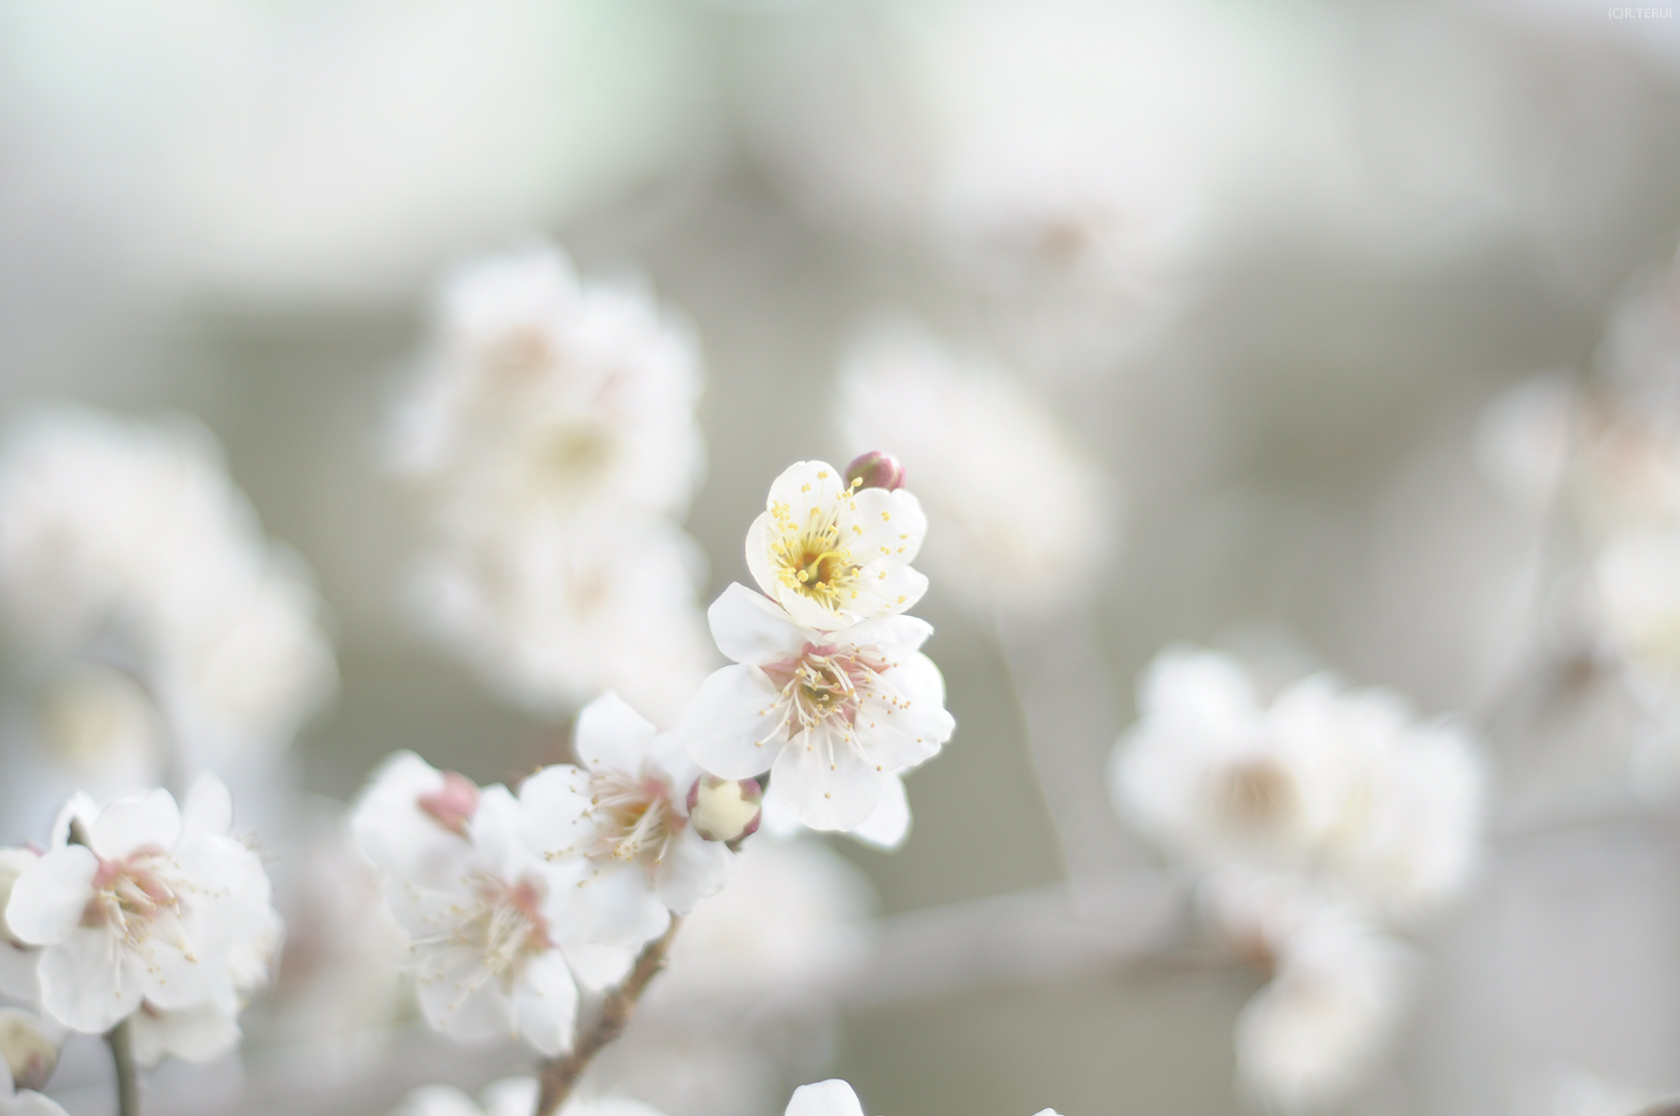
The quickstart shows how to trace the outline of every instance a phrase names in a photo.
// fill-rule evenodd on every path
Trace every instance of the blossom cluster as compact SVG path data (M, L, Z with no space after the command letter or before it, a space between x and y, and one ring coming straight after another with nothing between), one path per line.
M239 1016L251 994L267 984L283 930L258 853L232 835L232 801L224 784L205 774L179 806L166 789L116 799L102 808L80 793L60 811L45 852L26 847L0 850L1 993L30 1004L60 1028L98 1035L125 1023L135 1061L148 1067L169 1056L200 1063L228 1052L240 1041Z
M229 480L209 432L187 422L147 423L70 407L29 413L14 425L0 451L0 635L13 682L4 695L14 745L0 751L0 802L13 817L46 823L36 810L78 788L103 798L156 785L168 771L189 779L199 771L262 768L324 700L335 682L335 664L322 627L316 595L296 557L264 538L250 504Z
M701 387L700 357L690 329L638 289L581 281L558 248L541 245L469 265L443 284L434 315L434 339L421 371L397 412L390 450L391 465L424 506L427 542L416 570L413 597L440 640L511 697L540 712L572 708L605 689L616 690L646 715L668 724L710 664L696 597L704 565L697 546L678 526L700 475L704 448L694 414Z
M1403 1007L1412 951L1393 931L1413 927L1463 890L1478 852L1482 783L1473 740L1447 722L1418 722L1400 697L1384 690L1352 691L1323 673L1294 682L1266 703L1254 677L1230 655L1175 647L1158 656L1139 686L1140 722L1123 737L1114 754L1112 789L1122 814L1197 880L1208 920L1223 942L1272 973L1272 982L1244 1011L1236 1034L1242 1074L1254 1092L1294 1112L1344 1097L1378 1061Z
M571 1047L581 997L601 993L625 977L637 953L730 879L739 843L759 826L764 772L784 807L812 828L850 829L868 822L904 770L932 756L953 731L938 670L918 649L932 629L902 614L924 591L927 580L910 566L926 527L912 495L864 482L896 468L883 459L850 481L823 463L798 463L774 482L767 509L748 532L747 563L768 595L731 585L709 611L718 646L737 663L713 673L684 710L677 731L664 733L611 691L592 701L578 715L573 745L577 762L547 766L523 780L516 793L502 785L483 787L405 752L389 757L364 792L350 823L359 849L381 874L387 903L409 938L424 1016L437 1029L465 1041L512 1035L551 1057Z

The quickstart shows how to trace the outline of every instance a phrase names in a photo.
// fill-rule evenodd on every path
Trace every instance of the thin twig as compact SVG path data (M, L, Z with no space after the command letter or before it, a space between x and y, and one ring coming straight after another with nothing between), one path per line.
M680 925L680 918L673 915L667 932L644 948L624 982L607 996L593 1025L581 1035L569 1053L542 1063L539 1069L541 1088L534 1116L553 1116L570 1095L577 1081L596 1054L622 1034L639 1000L652 978L665 966L670 946Z
M119 1116L140 1116L141 1112L139 1084L132 1049L129 1022L126 1018L106 1033L105 1038L110 1048L115 1066L118 1107Z

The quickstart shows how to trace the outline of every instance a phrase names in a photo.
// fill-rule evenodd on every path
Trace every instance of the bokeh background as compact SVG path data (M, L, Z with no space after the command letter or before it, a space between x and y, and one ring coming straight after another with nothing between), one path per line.
M746 575L740 542L770 480L791 460L850 456L833 405L840 356L869 322L906 318L1025 384L1101 478L1102 548L1058 609L1000 620L934 583L923 605L959 732L909 784L915 831L896 854L834 841L879 895L875 972L838 998L840 1026L787 1075L846 1076L872 1113L1022 1116L1048 1104L1071 1116L1236 1112L1232 1020L1264 978L1238 966L1139 962L1161 909L1152 855L1109 808L1103 772L1144 664L1177 639L1330 665L1355 682L1394 686L1426 713L1463 713L1501 749L1500 716L1535 661L1536 528L1477 468L1478 425L1491 400L1537 373L1586 377L1629 286L1670 266L1680 222L1680 24L1582 0L1099 3L1094 0L495 0L479 3L283 0L0 3L0 411L66 398L137 416L189 413L213 431L268 533L304 556L325 602L340 675L336 698L300 735L286 776L309 795L348 801L382 755L406 747L484 782L508 779L563 748L565 724L519 711L420 630L397 587L421 530L404 490L381 465L381 439L422 347L433 286L459 261L552 236L588 275L642 281L692 322L705 359L706 478L685 524L708 558L708 597ZM1602 797L1576 809L1517 760L1506 783L1542 804L1501 821L1477 885L1426 937L1429 967L1403 1043L1349 1110L1388 1114L1566 1113L1577 1098L1680 1087L1680 819L1660 799ZM183 1111L384 1112L418 1077L377 1060L373 1079L310 1095L307 1063L255 1075L243 1100L182 1078ZM519 1065L503 1050L450 1068L469 1087ZM92 1085L65 1100L90 1114L109 1102ZM1032 462L1018 462L1007 499L1030 489Z

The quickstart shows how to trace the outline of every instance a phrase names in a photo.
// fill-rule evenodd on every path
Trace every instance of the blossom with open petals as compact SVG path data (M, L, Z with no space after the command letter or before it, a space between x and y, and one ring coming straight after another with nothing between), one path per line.
M944 680L931 660L918 650L932 629L922 620L897 615L868 620L839 632L810 628L766 598L734 583L713 604L708 614L718 647L737 664L713 672L687 707L678 730L698 764L723 778L748 778L770 769L773 792L791 802L803 824L819 829L850 830L870 818L898 772L933 757L955 729L954 721L944 707Z
M570 931L579 921L572 910L581 873L575 862L549 862L521 839L521 805L504 786L474 787L461 777L437 772L416 757L401 754L385 764L359 803L351 824L361 850L383 871L384 896L409 939L416 967L420 1008L433 1027L465 1042L519 1035L542 1054L553 1055L571 1045L580 986L602 989L626 973L633 957L630 948L573 938Z
M819 631L831 631L864 620L895 615L914 605L927 590L927 578L910 566L926 535L926 519L915 497L903 489L865 488L850 486L841 471L821 461L801 461L789 467L772 483L765 511L751 525L746 542L747 567L763 591L783 606L799 625Z
M182 810L166 790L120 799L99 811L85 800L73 800L53 837L52 848L18 876L5 912L10 934L42 948L37 968L42 1006L49 1015L75 1030L101 1033L140 1008L143 1000L166 1012L213 1001L228 1004L253 980L252 968L277 942L277 917L269 904L270 885L256 853L229 835L231 807L225 786L209 775L197 781ZM71 817L86 827L87 845L70 843Z
M579 861L588 868L574 895L574 914L591 940L643 943L665 932L671 913L684 914L722 887L735 869L735 854L723 844L706 839L690 824L686 797L702 773L674 734L664 734L610 692L583 708L578 717L574 748L582 766L565 764L550 766L526 780L519 791L525 840L551 862Z

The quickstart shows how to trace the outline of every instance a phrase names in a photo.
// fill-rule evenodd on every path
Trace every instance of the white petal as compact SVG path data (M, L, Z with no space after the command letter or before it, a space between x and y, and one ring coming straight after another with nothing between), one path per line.
M861 759L851 747L829 734L801 734L780 751L772 770L772 785L782 789L797 807L802 824L820 830L849 830L864 822L877 807L885 782L893 777Z
M460 1090L450 1086L438 1085L429 1085L414 1089L389 1116L483 1116L478 1104Z
M610 690L586 706L579 712L574 737L575 751L583 765L592 771L606 769L639 772L648 748L659 730Z
M777 689L757 667L734 665L721 668L708 677L686 707L676 731L685 741L692 758L705 770L725 779L751 778L770 768L780 743L780 730L772 709L777 697Z
M593 837L596 831L588 817L591 807L588 775L568 763L546 768L525 780L521 786L518 798L521 816L520 833L525 842L540 855L551 858L572 853Z
M568 923L586 940L638 946L661 935L669 924L669 913L656 895L646 869L640 862L610 862L584 878L572 895Z
M927 534L927 518L917 498L905 489L890 491L878 488L866 488L858 491L854 498L857 519L865 531L861 537L875 554L881 554L880 547L887 544L892 562L906 564L914 560ZM857 556L861 562L866 556L861 551Z
M428 953L422 960L419 970L417 997L423 1014L433 1027L454 1038L471 1042L511 1036L515 1033L514 1004L504 992L499 980L485 968L477 952L469 949L446 947Z
M516 994L516 1004L519 1032L541 1055L553 1056L571 1047L579 999L577 986L561 952L551 949L535 956L526 963Z
M182 834L206 833L226 836L232 829L233 813L231 795L225 783L211 773L205 773L198 778L188 793L182 812Z
M721 843L703 840L689 828L675 841L658 871L658 894L662 904L678 915L687 914L700 902L721 890L738 868L738 857Z
M181 815L173 798L166 790L158 789L143 795L118 799L105 808L90 828L89 844L104 859L123 859L140 849L170 850L175 847L181 832Z
M849 831L850 836L869 845L889 851L901 848L908 836L911 825L911 816L904 779L895 777L884 784L880 799L875 809L863 823Z
M98 860L91 850L81 846L67 846L49 852L25 869L14 884L5 914L6 924L17 939L34 944L47 944L61 940L79 926L88 903L94 896L92 882L98 870Z
M836 1078L821 1082L802 1086L795 1090L785 1111L785 1116L863 1116L861 1104L855 1092L847 1082Z
M26 1090L4 1101L0 1108L0 1116L68 1116L67 1111L54 1101L40 1093Z
M737 663L756 666L779 661L798 654L804 643L817 637L815 632L797 625L783 608L773 600L733 582L710 606L707 615L713 637L721 653Z
M606 943L568 942L564 948L567 963L581 988L591 992L597 992L620 983L629 972L635 960L636 951L626 946Z
M855 615L850 612L839 614L796 588L777 584L775 592L776 599L795 623L824 634L846 626Z
M916 652L934 632L932 626L919 618L904 616L890 616L860 622L843 633L846 644L864 648L877 646L884 655L891 658Z
M761 513L750 526L745 541L745 557L749 572L764 593L773 597L777 595L780 586L771 568L769 551L770 539L769 514Z
M125 952L115 947L106 929L86 927L77 929L43 952L38 969L43 1009L64 1025L85 1033L102 1033L138 1008L142 998L141 982L127 978Z
M76 791L55 817L49 841L49 848L61 848L69 844L69 836L72 820L80 821L85 828L91 827L99 815L100 807L86 792Z
M534 1077L514 1077L499 1080L486 1087L479 1096L484 1116L529 1116L535 1110L540 1091L539 1083ZM577 1102L566 1107L568 1116L576 1116Z

